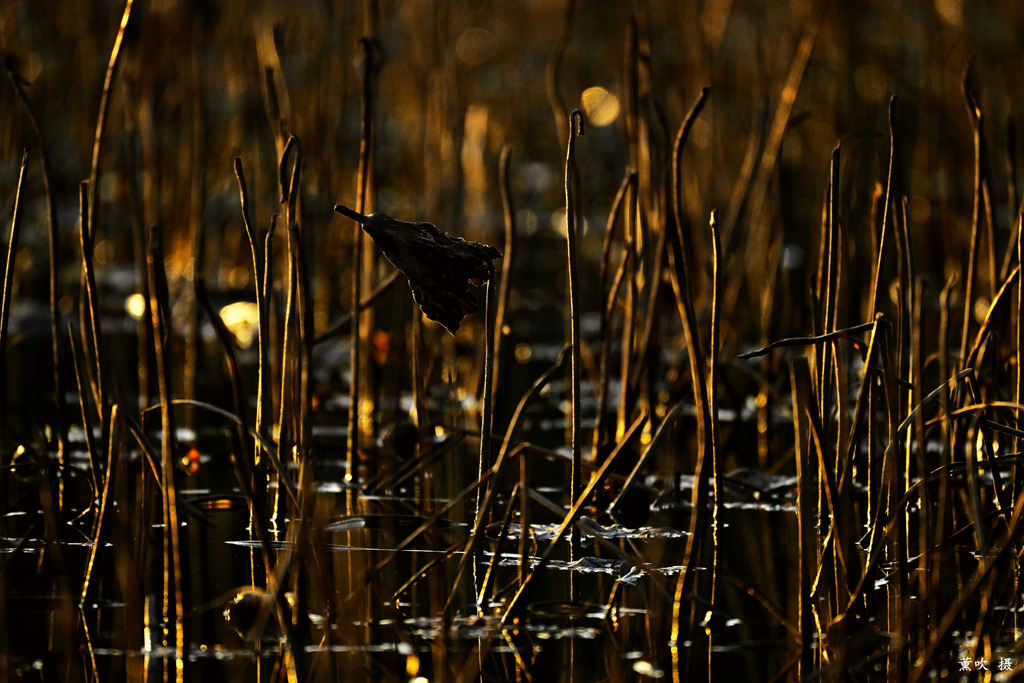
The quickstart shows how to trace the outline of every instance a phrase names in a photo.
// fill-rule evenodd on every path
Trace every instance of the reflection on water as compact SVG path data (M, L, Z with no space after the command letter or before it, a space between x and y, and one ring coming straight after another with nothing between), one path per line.
M524 556L515 550L521 540L528 543L527 569L538 567L537 548L553 539L558 522L533 522L526 531L517 522L492 530L476 565L481 576L491 568L493 592L478 615L472 603L456 602L450 618L438 614L448 593L447 576L461 554L469 526L448 518L429 524L429 517L391 512L416 509L416 500L398 497L368 497L355 501L362 513L324 522L314 551L310 538L271 541L268 545L280 557L305 545L306 557L316 557L335 596L316 595L323 587L311 586L309 639L304 647L318 671L404 671L411 656L417 658L421 672L436 670L437 641L451 652L471 651L486 640L490 666L524 657L535 672L564 657L564 647L573 642L584 675L620 675L638 671L649 677L662 677L671 665L668 647L651 639L651 627L666 618L674 583L682 567L685 511L653 516L658 525L631 529L581 516L584 555L574 560L553 559L526 613L512 625L502 626L500 616L520 573ZM193 608L184 615L190 641L184 652L191 681L273 675L291 645L278 625L274 598L266 589L238 588L252 581L252 567L259 565L260 541L251 538L248 511L237 496L211 496L205 487L183 496L199 512L183 526L183 555L188 558L187 588ZM793 511L765 505L726 510L722 520L723 565L745 568L730 571L712 625L716 635L711 661L729 675L751 675L760 666L782 666L794 648L777 616L747 593L747 587L772 585L787 573L777 562L786 556L795 528ZM90 627L89 653L99 672L163 669L159 661L175 658L175 649L159 646L166 624L159 621L158 594L141 601L92 602L79 608L61 605L58 597L33 595L26 587L7 594L7 616L41 635L56 618L82 619ZM145 620L129 611L147 606L154 614L148 648L123 647L125 625ZM34 542L14 550L17 538L6 540L11 576L27 577L14 566L43 552L45 544ZM334 490L319 480L316 509L344 509L345 487ZM46 649L28 643L21 643L22 671L52 657ZM116 563L95 572L100 592L120 592ZM559 602L566 573L575 575L584 603ZM59 545L66 554L89 546L68 539ZM409 544L404 540L427 522L430 528ZM783 592L763 596L786 609ZM283 537L297 522L279 519ZM774 549L760 562L749 562L767 547ZM424 574L413 585L400 585L419 572ZM374 573L372 566L389 559L387 568ZM202 476L213 477L208 465Z

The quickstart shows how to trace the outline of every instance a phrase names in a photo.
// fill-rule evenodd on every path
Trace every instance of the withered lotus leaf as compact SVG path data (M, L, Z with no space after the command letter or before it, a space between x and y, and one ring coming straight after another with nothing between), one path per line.
M405 222L380 213L364 215L341 205L335 205L335 211L359 223L391 263L406 275L416 302L428 318L441 324L453 335L458 331L463 317L478 310L479 306L471 287L479 287L494 275L493 260L502 256L496 248L449 235L429 222Z

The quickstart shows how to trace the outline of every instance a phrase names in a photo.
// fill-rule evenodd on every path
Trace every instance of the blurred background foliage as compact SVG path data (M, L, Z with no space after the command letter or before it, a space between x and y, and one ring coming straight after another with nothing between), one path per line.
M1016 3L968 3L961 0L843 3L743 1L566 3L547 0L512 2L182 2L139 0L130 23L112 96L99 178L96 259L99 270L131 262L144 226L162 225L170 279L189 284L199 225L203 227L207 279L223 290L251 288L251 260L241 223L232 158L243 158L254 202L253 219L263 229L278 211L276 164L282 141L294 133L303 145L302 225L311 263L317 332L350 307L349 262L353 231L330 212L334 202L354 203L360 130L361 36L372 37L375 140L370 207L407 220L427 220L466 238L501 244L502 227L496 161L504 144L513 147L512 186L523 250L514 265L512 316L533 287L564 282L562 169L566 132L553 115L552 96L567 109L583 107L590 124L579 149L582 255L595 263L610 202L625 172L652 159L640 191L653 198L665 176L674 133L701 86L712 89L683 154L684 214L692 226L705 226L711 208L732 220L723 229L736 308L760 307L761 285L749 263L773 257L758 234L780 230L782 268L793 271L789 286L798 295L791 325L805 330L802 292L815 259L831 148L843 141L841 183L849 250L851 297L865 290L878 241L876 207L888 162L887 99L899 95L897 127L902 144L898 173L915 239L918 268L937 288L964 265L973 203L973 141L962 85L969 63L994 176L992 203L998 258L1016 224L1015 183L1006 170L1018 152L1009 121L1020 108L1024 7ZM100 94L123 3L45 3L11 0L0 5L0 47L10 72L23 80L50 150L60 234L62 310L71 312L78 297L77 183L88 177ZM46 300L45 210L39 165L30 166L15 301ZM814 40L763 204L754 216L745 200L751 163L760 153L803 38ZM29 120L9 84L0 93L0 215L10 217L22 148L38 146ZM722 341L728 346L756 331L737 318ZM840 312L839 326L860 322L865 314L854 304ZM560 45L564 48L552 93L545 73ZM696 254L709 252L707 230L693 229ZM693 286L698 300L706 299L708 277L698 272ZM583 291L586 308L597 308L597 287ZM630 142L641 136L648 141L643 152ZM665 208L646 206L655 222Z

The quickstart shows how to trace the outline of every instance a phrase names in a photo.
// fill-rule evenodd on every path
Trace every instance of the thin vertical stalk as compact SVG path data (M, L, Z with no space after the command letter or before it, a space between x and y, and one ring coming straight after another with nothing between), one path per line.
M937 507L939 518L934 530L933 543L940 551L940 562L944 560L949 550L943 542L947 535L947 529L952 529L952 507L949 503L951 492L951 481L949 467L953 457L952 448L955 426L952 421L950 398L957 389L957 385L952 385L949 392L941 392L941 417L940 426L942 447L940 451L938 464L941 468L937 501ZM954 273L947 281L940 295L939 346L938 353L940 377L944 379L950 377L949 329L950 325L952 289L956 286L959 277Z
M296 138L295 161L292 172L289 195L289 227L295 247L294 257L297 283L296 288L296 309L298 320L300 356L299 385L299 400L296 436L300 447L299 452L304 453L309 444L312 425L310 419L312 408L312 388L309 375L312 365L312 348L314 341L314 326L310 297L309 276L302 239L303 235L301 217L301 196L300 192L302 163L301 148Z
M718 361L720 328L719 309L721 290L721 271L722 263L721 242L716 219L716 212L712 210L709 223L713 247L712 270L712 290L708 385L707 393L711 420L710 424L713 486L712 535L713 558L711 576L711 605L716 603L719 533L719 517L722 504L720 466L718 447L718 407L717 403Z
M963 369L966 356L970 324L973 313L973 301L976 273L976 263L982 206L981 133L982 114L969 89L969 69L963 80L963 92L972 125L974 146L974 204L972 214L972 222L963 307L963 320L961 332L960 359L960 368Z
M1014 396L1014 402L1020 404L1024 395L1024 369L1021 364L1024 360L1024 310L1024 277L1018 281L1017 294L1017 316L1015 328L1016 360L1016 378ZM1022 240L1024 229L1024 212L1018 213L1016 253L1019 266L1024 267L1024 240ZM1022 421L1019 412L1015 412L1015 424L1017 428L1021 429ZM1012 452L1018 452L1021 443L1020 439L1015 438L1012 448ZM1020 477L1015 477L1015 482ZM1015 487L1015 497L1017 492Z
M1020 207L1016 180L1017 172L1016 152L1017 138L1016 125L1014 119L1010 118L1007 123L1006 161L1005 159L1007 179L1007 202L1010 212L1020 212ZM1017 255L1017 246L1019 242L1019 235L1013 230L1009 247L1006 251L1000 272L1000 281L1004 280L1011 266L1013 257Z
M687 297L690 298L689 289L691 281L688 264L689 260L693 257L692 250L692 245L684 225L682 210L682 191L681 158L682 150L688 138L693 125L705 104L710 92L710 88L702 87L696 100L687 114L679 130L674 143L672 159L673 207L675 222L679 240L679 245L682 250L682 258L678 266L687 287Z
M82 334L87 335L88 343L83 345L86 349L91 347L94 354L94 364L89 373L92 378L92 387L96 410L102 419L103 411L104 391L102 355L97 285L93 257L93 231L89 224L91 212L88 205L88 183L83 181L80 185L80 244L82 256L82 278L85 286L86 305L84 309L88 314L83 316L83 324L88 323L87 329L83 328Z
M234 170L239 186L240 204L244 226L252 254L254 286L257 305L257 318L259 359L258 363L256 415L254 428L257 435L265 437L265 428L264 421L270 419L271 411L269 389L269 321L267 313L267 304L264 298L263 270L261 266L264 258L259 240L250 217L248 191L241 158L237 156L234 160ZM254 443L252 477L250 484L252 488L253 506L258 507L261 515L265 512L266 496L265 466L261 454L262 449L258 439Z
M355 222L354 258L352 278L353 298L353 317L350 340L351 346L349 399L350 403L348 420L346 481L351 482L355 480L358 458L360 421L359 391L361 379L361 313L359 305L361 297L363 274L363 254L365 247L364 235L360 224ZM373 48L370 38L362 38L361 42L363 53L363 71L360 144L357 180L356 212L366 215L371 171L370 167L373 143Z
M611 340L610 327L619 289L625 278L634 257L633 242L629 240L624 246L624 254L620 262L605 300L605 304L602 315L602 328L610 330L600 334L600 343L597 394L597 409L594 426L592 460L599 460L601 447L605 444L604 429L604 415L607 406L610 375L609 361ZM626 391L624 386L621 391Z
M509 174L509 167L511 156L511 145L505 145L502 149L499 161L499 184L502 202L505 234L500 283L494 322L494 363L492 383L492 402L497 403L500 399L499 389L503 366L502 345L505 335L505 321L511 290L511 274L512 258L516 245L516 228L514 207Z
M869 318L874 316L880 282L881 273L886 253L888 227L891 201L893 189L894 169L898 142L895 130L894 120L897 98L894 94L889 102L890 156L886 185L883 202L883 214L879 244L877 262L875 266L867 313Z
M293 188L289 183L289 178L286 172L288 158L298 141L293 134L288 138L279 157L278 164L279 202L284 205L286 233L286 254L287 272L285 289L286 297L282 330L281 353L281 367L277 430L279 437L279 452L285 450L285 434L290 431L293 438L295 421L292 414L292 428L287 431L285 423L288 413L289 379L294 387L294 373L289 373L289 365L293 365L290 348L293 344L291 331L293 314L296 304L296 279L294 258L295 246L292 233L293 211ZM292 168L297 173L298 158Z
M6 354L8 331L14 283L14 272L15 262L20 240L20 214L21 195L28 162L28 149L23 152L15 197L9 241L4 272L2 302L0 302L0 407L6 407L7 382L6 373L7 363Z
M582 489L580 424L581 400L581 375L580 340L578 264L575 203L573 187L573 175L576 138L584 135L583 113L575 109L569 116L569 132L565 170L566 223L568 282L571 356L571 439L572 461L570 483L571 499L576 502ZM570 562L580 555L580 538L578 530L574 527L571 534ZM574 583L570 571L570 602L575 599Z
M630 265L634 252L635 241L624 235L623 255L620 261L611 285L606 289L615 225L628 192L637 193L638 174L630 170L625 176L614 199L608 215L605 231L599 275L599 281L605 305L600 322L599 380L596 388L598 405L593 436L593 452L592 459L596 460L604 440L604 415L608 400L609 372L609 349L611 341L612 318L618 290Z
M263 259L263 273L260 279L262 286L262 308L258 311L259 323L266 332L266 343L261 345L260 365L258 375L258 409L257 424L261 423L273 436L273 367L271 363L270 348L272 344L271 306L273 302L273 243L277 214L273 214L264 238ZM258 469L259 488L268 494L271 490L271 482L280 477L280 472L268 467L261 459ZM277 493L280 487L274 487L274 510L276 514ZM278 458L282 451L279 433L277 447ZM276 523L276 517L271 517L271 524ZM267 441L272 442L272 438Z
M494 293L491 279L486 282L485 309L485 325L483 383L481 398L481 411L480 444L478 466L478 480L482 480L485 471L492 466L491 445L491 432L493 377L495 334L492 318ZM484 614L481 607L485 592L479 584L479 579L477 574L478 558L473 558L474 593L477 597L477 606L478 614ZM478 488L476 494L474 518L478 520L478 529L484 520L480 519L480 510L483 494L482 488Z
M924 285L923 279L919 278L914 281L914 293L911 316L911 340L909 364L909 381L915 388L908 392L907 410L909 414L922 395L921 389L923 360L922 330L923 324L922 304ZM930 551L930 543L934 524L932 488L924 486L919 488L920 504L919 508L917 537L918 541L917 553L921 563L924 577L930 576L939 569L935 564L935 554ZM908 443L916 442L917 450L916 464L918 477L926 477L929 463L926 455L925 428L923 411L917 411L913 426L913 440L908 436ZM928 620L920 619L918 629L918 641L919 647L927 642L928 628ZM926 580L921 580L919 585L927 586ZM908 457L912 457L911 450L908 445ZM907 483L912 480L908 471Z
M150 296L151 319L161 410L161 468L164 533L164 622L168 622L173 618L177 681L183 681L184 670L181 666L184 662L184 607L180 542L175 475L174 446L175 439L172 407L170 397L170 371L165 343L168 338L165 315L167 300L166 276L163 270L163 262L159 230L155 227L150 230L149 247L147 251L147 268ZM173 594L173 616L168 604Z
M65 381L60 370L62 355L60 341L60 315L58 307L59 236L58 219L51 183L51 168L47 145L33 107L19 78L8 65L7 71L8 76L20 100L25 108L36 136L42 168L42 176L47 209L48 265L48 273L51 345L55 399L57 408L56 417L56 432L58 461L63 468L69 416L65 397Z
M825 254L825 264L822 301L823 308L822 333L828 334L835 330L835 309L837 260L839 251L838 240L839 171L840 167L840 147L838 143L831 154L827 231ZM821 345L821 369L819 395L821 411L820 416L825 433L825 440L827 443L832 401L832 377L834 370L834 348L832 342Z
M814 570L818 566L821 545L818 533L817 512L818 491L820 483L816 475L819 471L810 457L810 445L809 406L804 404L804 398L810 394L811 381L808 362L805 356L790 361L790 379L793 409L794 442L797 484L797 568L796 614L800 635L801 655L798 672L798 679L802 680L809 676L813 670L815 649L812 645L815 634L814 613L811 602Z
M897 377L906 377L911 388L906 390L906 396L903 405L908 416L916 403L915 391L920 393L920 357L919 334L920 312L916 266L907 208L907 200L904 195L900 200L899 222L906 277L901 284L901 299L905 301L904 308L906 320L900 322L906 338L901 345L898 359ZM928 473L924 459L923 418L919 417L910 427L906 437L903 481L905 486L915 479L914 465L920 464L916 476L923 477ZM904 536L910 533L911 517L909 510L904 513ZM927 534L923 533L918 537L922 544L922 558L926 557L926 544ZM919 447L919 458L914 458L914 443ZM928 515L918 514L919 519L923 525ZM927 501L927 492L921 497ZM930 510L925 505L921 510Z
M672 156L673 208L678 237L673 249L668 251L670 263L669 273L686 340L696 411L698 449L694 472L694 481L691 498L692 511L684 558L686 568L678 576L673 603L673 613L670 640L674 660L678 655L682 599L692 594L696 571L706 546L708 488L711 468L706 466L705 458L712 452L710 407L707 394L706 369L700 344L697 320L692 298L689 275L686 264L691 247L686 236L687 232L681 228L682 214L681 175L680 168L682 147L688 132L687 121L693 121L710 91L703 87L699 96L676 138ZM678 667L674 667L674 675L678 675Z
M89 212L90 240L96 228L96 205L97 187L99 179L99 168L102 149L104 132L109 110L109 102L113 84L118 69L124 36L130 19L134 0L126 0L125 7L108 63L101 96L95 131L89 180L87 204Z
M529 560L528 542L531 530L528 509L529 491L528 460L524 453L520 453L518 457L520 466L519 473L519 491L521 498L519 507L520 517L519 560L517 575L518 585L521 586L526 579Z
M623 260L625 291L623 310L622 333L620 352L620 395L615 432L615 440L620 439L628 426L629 414L634 407L634 394L629 381L631 356L634 348L635 335L636 301L638 297L636 282L636 275L640 268L639 257L635 248L640 238L638 221L639 203L639 187L635 184L631 184L628 193L626 217L624 221L626 243L630 245L630 250L624 253Z

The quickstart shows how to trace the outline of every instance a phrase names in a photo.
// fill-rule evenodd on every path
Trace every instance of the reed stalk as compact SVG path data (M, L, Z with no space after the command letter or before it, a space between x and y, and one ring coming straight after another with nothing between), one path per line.
M963 81L963 93L973 131L974 153L974 207L972 213L970 237L963 307L963 321L961 331L960 358L962 368L967 366L966 359L967 347L970 325L973 314L973 307L976 273L976 266L982 208L982 174L981 141L982 112L970 92L969 69L965 73Z
M571 372L571 440L572 460L570 482L571 500L577 500L583 488L581 466L581 384L579 282L575 200L573 182L576 138L584 134L583 113L575 109L569 116L570 127L565 167L565 180L568 292L568 314L570 322ZM570 561L580 556L580 540L578 531L574 530L570 536ZM570 601L575 601L575 586L570 572Z
M37 141L42 169L42 177L47 210L48 279L50 318L51 354L56 408L56 442L59 467L63 468L65 455L69 417L64 376L60 371L62 354L60 341L61 335L61 318L58 307L59 256L59 225L51 179L52 175L50 158L47 145L34 108L24 88L20 78L9 65L6 71L19 100L27 112ZM59 487L63 491L63 478Z
M487 281L486 286L484 324L485 331L484 346L483 385L481 394L480 429L480 442L478 464L478 480L482 479L486 469L492 467L491 447L493 376L495 339L495 328L493 320L494 296L492 281ZM486 590L486 579L484 585L479 584L477 570L480 558L476 557L472 559L473 565L474 593L477 597L477 611L482 615L482 601ZM484 520L480 514L483 492L478 487L474 512L478 533Z
M681 153L689 128L709 94L709 88L703 88L680 129L673 149L672 162L673 211L677 233L674 249L669 251L669 273L686 341L697 422L698 445L691 502L692 511L688 538L684 555L686 567L679 575L673 602L673 617L670 644L676 647L680 636L680 606L684 597L692 594L696 568L700 563L706 546L708 487L713 465L704 460L712 457L711 409L708 398L707 368L700 342L697 319L692 298L689 272L686 266L691 249L686 230L682 229Z
M184 680L185 667L184 596L181 541L178 514L177 486L175 480L176 467L174 455L176 441L170 394L170 372L166 344L168 337L166 314L168 307L166 276L163 270L163 262L159 231L154 227L150 232L147 253L147 268L152 316L153 340L160 400L161 424L161 477L163 493L162 499L164 530L164 579L163 618L165 623L173 624L173 646L175 650L175 664L176 680Z
M20 225L21 215L20 210L22 189L28 164L28 149L23 152L15 198L4 272L2 299L0 303L0 409L6 414L7 394L7 351L9 331L8 332L14 286L14 275L15 263L20 241Z
M505 236L499 289L494 317L494 364L492 382L492 410L499 415L501 379L506 362L502 349L504 340L507 335L505 321L511 294L513 256L516 252L517 234L514 204L509 169L512 153L511 145L506 145L502 148L499 160L499 186L502 203Z
M362 327L360 303L362 295L364 253L367 247L361 225L355 220L354 253L352 275L352 308L353 320L350 337L351 354L350 363L349 409L347 447L348 466L346 472L346 482L355 482L359 453L359 441L361 413L360 406ZM374 109L373 76L373 47L370 38L362 38L361 43L363 54L362 107L356 203L355 212L366 215L368 210L373 142L373 113Z

